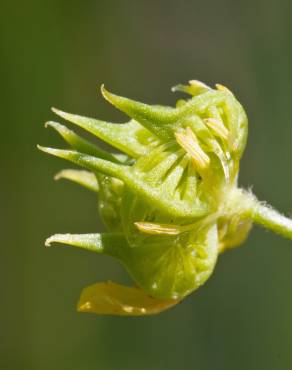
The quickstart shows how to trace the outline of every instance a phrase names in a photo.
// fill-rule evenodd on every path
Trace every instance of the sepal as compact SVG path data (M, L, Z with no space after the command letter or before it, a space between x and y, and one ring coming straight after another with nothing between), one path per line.
M111 123L64 112L55 108L52 108L53 112L64 119L84 129L100 139L134 158L147 154L153 144L154 146L157 140L151 133L138 123L132 120L127 123L119 124Z
M178 113L176 109L168 107L156 106L149 105L113 94L106 90L104 86L102 86L101 89L103 96L107 100L117 108L125 113L130 117L137 121L154 134L162 140L167 140L173 136L173 130L172 125L177 121L178 117Z
M61 244L75 247L87 250L92 252L106 254L113 257L119 258L123 254L123 250L128 247L127 241L122 234L116 233L105 233L101 234L57 234L53 235L46 240L45 244L48 248L53 244Z
M55 180L66 179L70 181L74 182L92 191L97 193L99 191L99 187L98 182L96 177L92 172L81 170L65 169L57 173L54 177Z
M104 174L122 179L124 178L128 166L121 165L102 159L75 151L69 150L65 150L39 146L36 147L42 151L55 156L61 158L68 160L89 170L95 172L100 172Z
M45 127L51 127L57 131L70 146L74 149L83 153L114 162L119 163L120 161L113 155L99 148L95 145L84 139L78 135L73 131L69 129L65 126L53 121L50 121L45 124Z

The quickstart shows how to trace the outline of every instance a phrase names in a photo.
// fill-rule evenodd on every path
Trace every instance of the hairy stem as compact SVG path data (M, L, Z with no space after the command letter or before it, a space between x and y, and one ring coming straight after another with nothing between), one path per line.
M253 220L253 222L271 230L287 238L292 239L292 219L286 217L282 215L271 207L263 202L260 202L252 193L244 191L241 189L237 189L235 192L235 198L237 202L237 205L241 211L242 216Z
M252 216L254 222L274 231L279 234L292 240L292 219L286 217L282 215L278 212L267 205L258 202L253 209Z
M236 215L243 219L245 218L250 219L255 223L271 230L287 238L292 239L292 219L286 217L275 210L264 202L260 202L251 192L235 187L226 190L226 199L225 197L223 212L226 212L229 216Z

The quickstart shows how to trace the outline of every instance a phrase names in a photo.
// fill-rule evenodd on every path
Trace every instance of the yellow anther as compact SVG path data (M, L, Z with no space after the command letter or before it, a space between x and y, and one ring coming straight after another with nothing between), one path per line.
M210 159L206 153L204 152L200 146L197 138L193 131L188 127L187 126L186 133L176 133L175 136L178 143L193 159L194 161L196 166L200 169L204 169L208 167L210 162Z
M214 118L208 118L204 120L205 124L216 134L222 138L226 140L227 140L229 136L229 132L222 122Z
M134 222L135 226L141 231L148 234L155 235L159 235L163 234L170 235L177 235L179 234L184 230L179 228L181 227L177 225L165 224L161 224L146 222Z

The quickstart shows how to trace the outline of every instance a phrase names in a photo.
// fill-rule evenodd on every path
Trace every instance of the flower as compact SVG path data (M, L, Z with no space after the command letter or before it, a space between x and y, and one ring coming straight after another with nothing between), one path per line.
M67 150L39 147L42 151L73 162L87 170L62 170L55 179L65 178L78 183L97 193L100 216L108 229L108 233L79 235L65 234L56 234L47 239L46 244L61 243L108 255L117 259L124 265L137 286L127 287L110 282L93 284L83 290L77 310L102 314L135 315L144 315L157 313L174 305L204 284L212 274L219 254L227 249L240 245L247 237L253 221L264 225L285 236L292 237L292 222L258 201L252 193L239 188L237 182L240 162L246 143L248 127L247 118L243 108L232 93L222 85L218 85L213 89L199 81L193 80L187 85L178 85L171 90L189 94L190 98L178 101L175 108L156 105L148 105L112 94L102 86L101 90L104 98L131 118L127 123L115 124L71 114L52 109L58 116L84 129L123 153L108 153L89 142L59 123L49 121L46 125L56 130L73 149Z

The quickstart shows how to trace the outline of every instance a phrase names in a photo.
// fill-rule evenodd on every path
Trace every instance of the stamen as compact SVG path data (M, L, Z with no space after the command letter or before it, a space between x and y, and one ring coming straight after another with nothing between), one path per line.
M188 154L190 154L194 161L196 165L199 169L204 169L208 167L210 162L210 158L208 156L202 149L200 146L197 138L193 131L188 127L187 126L186 133L187 134L180 133L176 133L175 136L178 143L183 149L185 149Z
M180 234L183 230L181 230L181 227L177 225L165 224L161 224L146 222L136 222L134 223L138 230L143 232L147 234L156 235L166 234L167 235L176 235Z
M226 140L228 140L229 134L229 132L222 122L214 118L206 118L208 119L204 119L205 124L214 131L214 133Z

